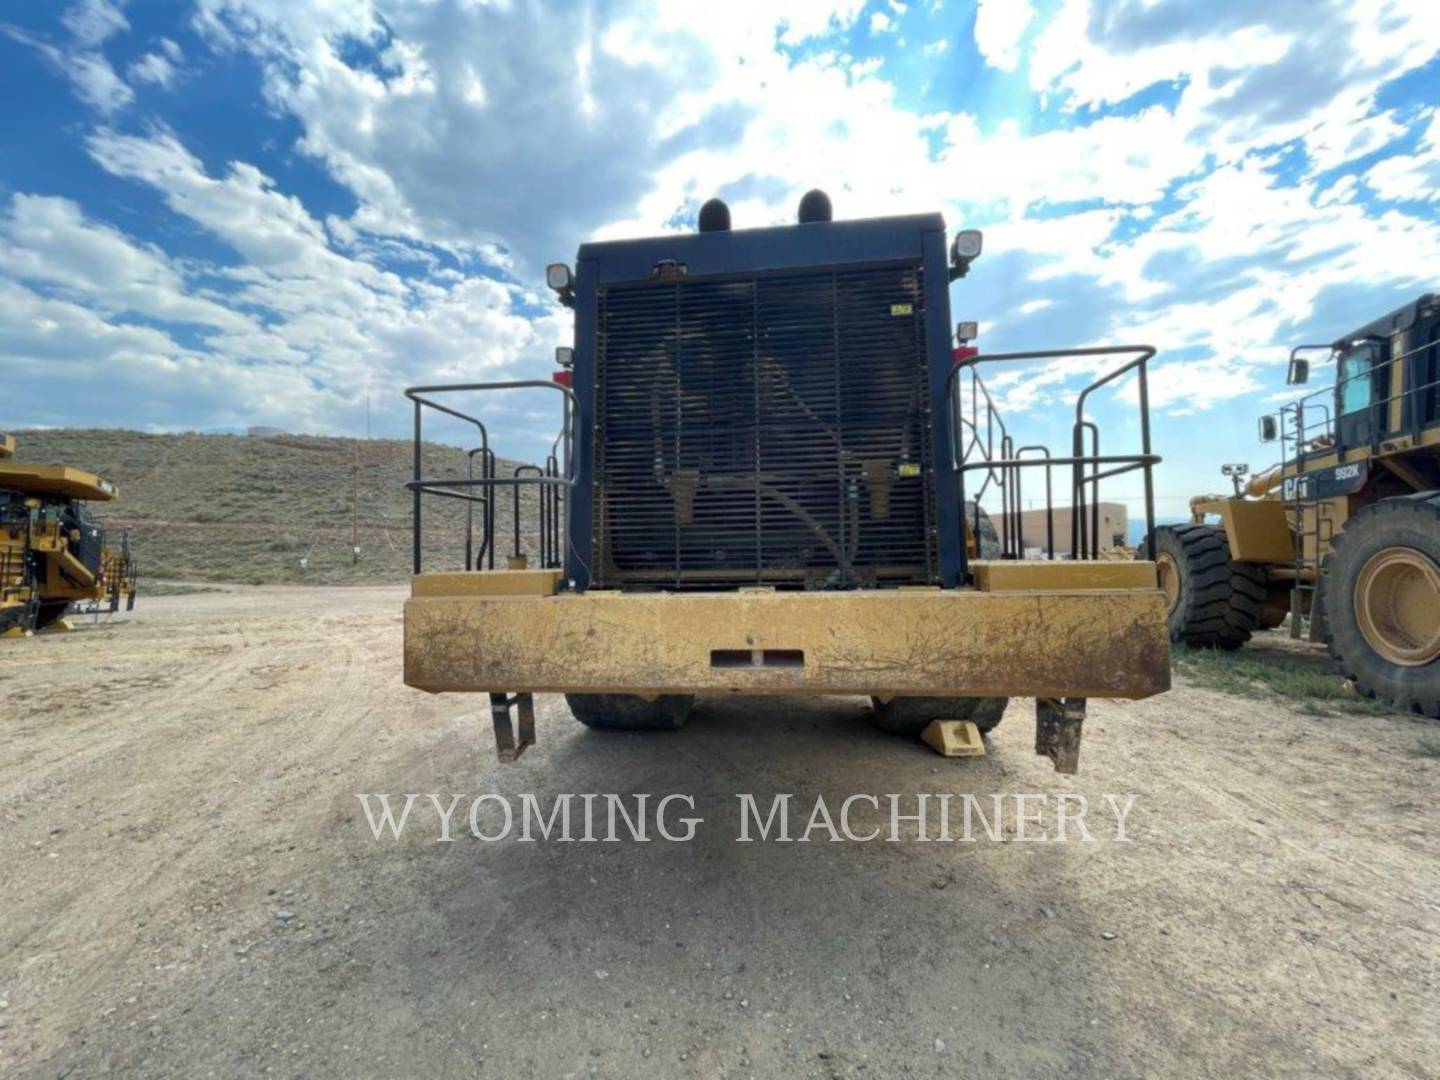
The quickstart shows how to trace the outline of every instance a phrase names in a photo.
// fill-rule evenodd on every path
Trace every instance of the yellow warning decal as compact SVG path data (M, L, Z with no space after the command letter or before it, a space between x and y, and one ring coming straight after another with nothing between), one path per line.
M895 303L890 306L890 311L892 316L905 316L913 314L913 305L910 303Z
M902 477L918 477L921 473L921 466L917 463L900 463L897 468L898 475Z

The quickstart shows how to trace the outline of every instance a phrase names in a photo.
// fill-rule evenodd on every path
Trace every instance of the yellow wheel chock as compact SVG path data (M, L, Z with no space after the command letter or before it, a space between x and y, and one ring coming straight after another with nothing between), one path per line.
M981 735L975 723L971 721L937 719L931 722L921 733L922 740L942 756L949 757L984 756L986 752Z

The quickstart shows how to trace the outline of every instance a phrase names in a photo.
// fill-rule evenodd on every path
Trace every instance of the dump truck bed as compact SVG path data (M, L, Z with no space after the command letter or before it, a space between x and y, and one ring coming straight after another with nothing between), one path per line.
M116 497L115 486L92 473L64 465L23 463L6 459L0 461L0 488L35 495L57 495L73 499L107 501Z

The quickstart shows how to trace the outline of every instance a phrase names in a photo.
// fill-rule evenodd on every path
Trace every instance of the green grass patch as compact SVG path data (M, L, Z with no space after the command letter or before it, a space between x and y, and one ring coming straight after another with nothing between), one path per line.
M1416 748L1410 751L1411 756L1425 758L1440 758L1440 740L1428 739L1421 739Z
M1324 657L1290 657L1192 648L1176 645L1171 653L1174 671L1196 685L1252 699L1282 699L1302 714L1323 717L1347 715L1393 715L1398 711L1385 703L1360 697L1334 671Z

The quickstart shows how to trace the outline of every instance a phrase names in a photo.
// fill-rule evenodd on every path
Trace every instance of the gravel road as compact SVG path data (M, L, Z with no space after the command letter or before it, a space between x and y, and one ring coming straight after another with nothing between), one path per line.
M1398 718L1320 718L1188 686L1148 702L1093 705L1078 778L1057 777L1034 753L1028 703L1015 702L982 759L941 760L919 744L873 734L861 700L703 699L685 732L652 736L586 732L555 698L539 699L539 744L514 766L498 767L478 699L413 692L400 683L400 589L254 589L144 599L132 615L35 640L0 642L0 853L0 1074L14 1076L152 1075L609 1077L1182 1076L1429 1076L1440 1061L1440 762L1409 753L1435 727ZM849 794L924 793L1045 794L1040 824L1053 837L1057 794L1086 795L1094 841L1020 843L1007 806L1003 840L921 843L907 821L900 842L737 842L740 792L767 804L775 792L791 792L802 823L819 797L835 812ZM484 793L549 802L561 793L690 794L703 820L692 842L482 842L468 836L469 801ZM374 839L357 793L463 794L447 844L422 797L402 838ZM1120 843L1104 795L1136 796ZM497 831L498 800L486 801L477 822ZM864 804L859 825L885 823Z

